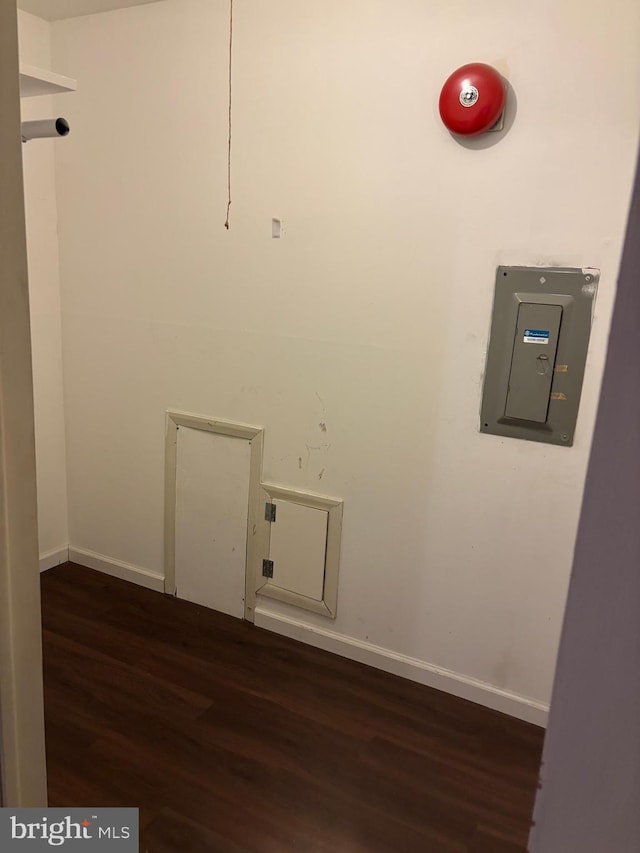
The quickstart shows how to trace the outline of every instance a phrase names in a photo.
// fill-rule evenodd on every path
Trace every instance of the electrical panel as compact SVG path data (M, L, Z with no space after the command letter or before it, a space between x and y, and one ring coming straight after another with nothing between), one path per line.
M485 375L480 432L569 446L573 443L590 333L593 306L599 275L598 271L590 269L501 267L497 271L493 312Z

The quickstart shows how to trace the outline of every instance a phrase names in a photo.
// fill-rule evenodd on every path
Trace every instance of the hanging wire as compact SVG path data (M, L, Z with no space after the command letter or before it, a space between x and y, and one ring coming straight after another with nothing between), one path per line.
M228 196L226 216L224 227L228 230L230 226L231 189L231 162L232 140L232 58L233 36L233 0L230 0L229 27L229 54L228 77L228 143L227 166L227 180Z

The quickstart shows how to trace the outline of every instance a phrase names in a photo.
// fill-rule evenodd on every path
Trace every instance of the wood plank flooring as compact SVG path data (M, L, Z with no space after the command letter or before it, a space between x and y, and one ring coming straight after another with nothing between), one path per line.
M139 806L142 850L154 853L521 853L526 850L544 731L468 702L261 630L233 618L68 563L42 575L46 718L50 806Z

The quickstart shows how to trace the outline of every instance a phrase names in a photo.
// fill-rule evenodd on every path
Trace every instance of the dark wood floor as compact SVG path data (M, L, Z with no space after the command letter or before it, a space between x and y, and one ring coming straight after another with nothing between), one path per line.
M141 849L153 853L320 853L521 853L525 851L542 745L542 730L475 705L272 634L220 614L67 563L42 575L47 739L50 801L51 806L139 806L142 830Z

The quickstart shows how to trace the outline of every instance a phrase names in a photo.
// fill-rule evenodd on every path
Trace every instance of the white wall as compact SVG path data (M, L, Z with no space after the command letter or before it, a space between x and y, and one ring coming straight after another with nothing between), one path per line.
M390 657L410 672L457 673L471 685L530 699L534 719L549 697L628 202L640 111L639 6L631 0L606 5L596 0L454 0L354 0L243 2L235 9L233 195L230 232L225 231L228 3L218 0L169 1L53 24L55 68L79 79L79 90L67 107L74 133L57 151L72 546L162 573L164 410L171 407L265 426L265 479L345 499L338 619L333 623L270 601L262 606L262 625L284 616L340 634L314 640L343 648L345 637L367 659ZM479 435L478 418L495 268L500 263L597 266L602 273L575 447L568 449ZM489 61L509 78L518 99L511 130L467 147L454 141L439 122L437 100L441 84L454 67L471 60ZM283 217L285 236L271 241L271 216Z
M23 156L32 337L38 500L39 542L41 559L47 564L60 558L58 552L68 546L65 432L63 393L59 267L54 152L58 142L51 140L37 140L23 146ZM21 11L19 17L20 60L24 63L47 69L51 68L50 26L46 21ZM45 118L64 113L63 97L58 96L22 99L22 120Z

